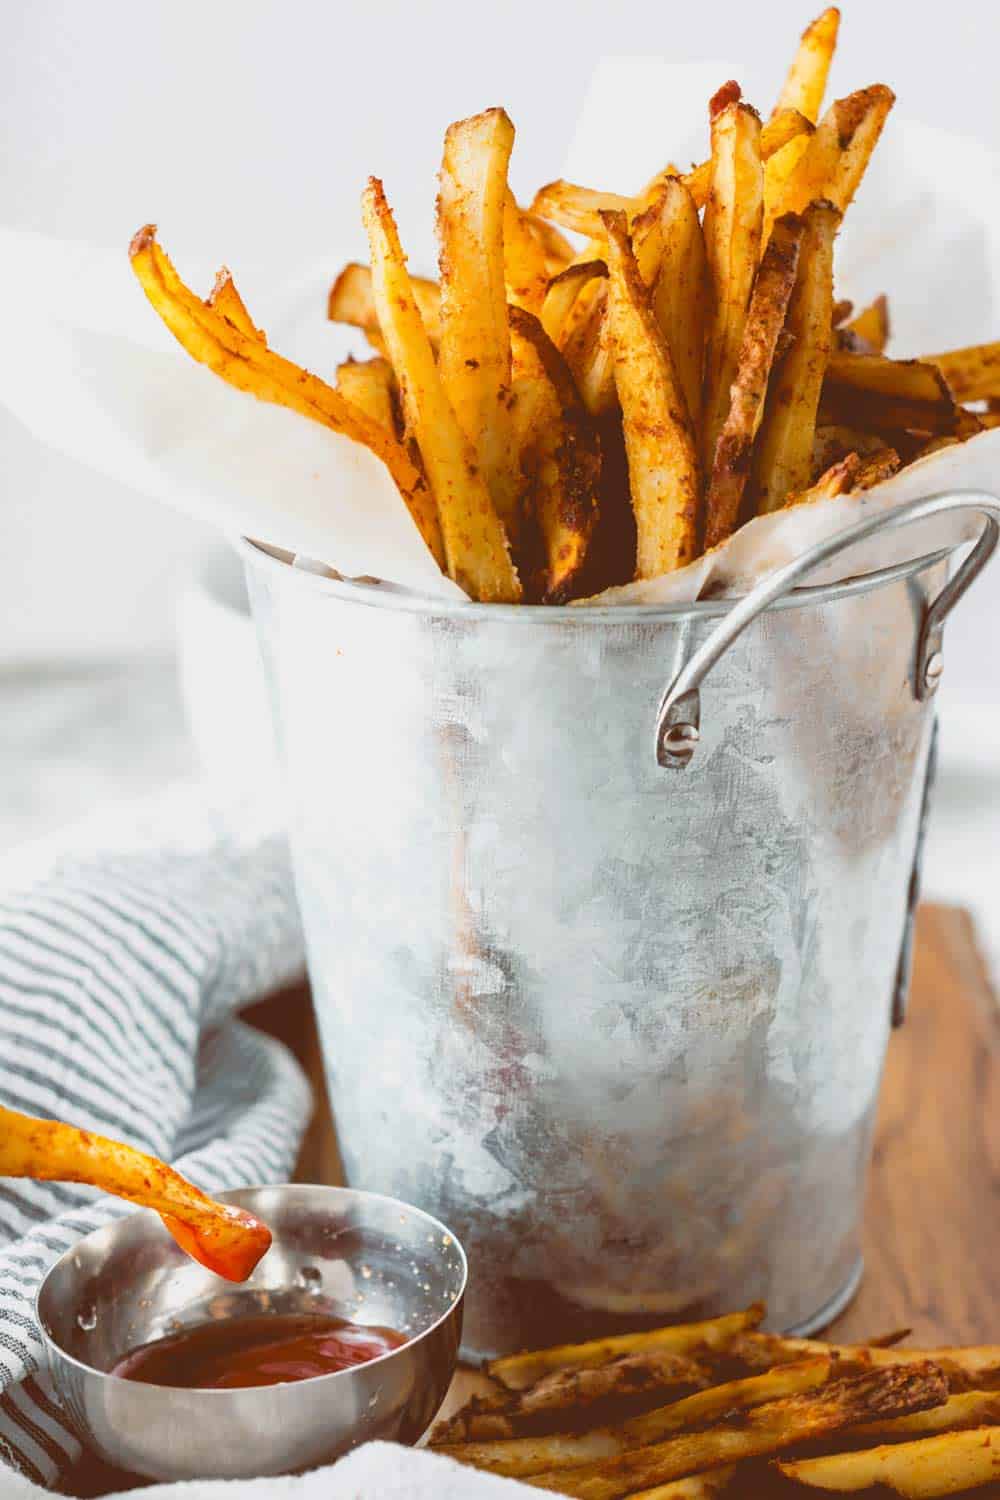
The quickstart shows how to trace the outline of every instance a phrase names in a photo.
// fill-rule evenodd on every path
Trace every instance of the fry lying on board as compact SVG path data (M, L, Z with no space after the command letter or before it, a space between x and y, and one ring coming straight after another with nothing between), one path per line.
M506 1356L485 1367L497 1385L494 1394L474 1398L430 1434L434 1450L469 1466L583 1500L696 1500L728 1494L734 1500L791 1494L795 1485L848 1492L882 1483L909 1497L954 1494L1000 1479L1000 1346L911 1350L901 1346L910 1330L900 1330L862 1344L832 1344L759 1332L761 1306L717 1318Z
M890 306L884 294L856 313L834 295L834 243L895 105L893 91L880 81L824 102L841 16L831 6L805 28L769 117L763 121L734 80L724 81L705 106L710 149L687 173L668 160L643 185L549 182L523 207L508 184L515 129L503 109L489 109L449 126L445 137L437 215L441 279L411 273L383 185L373 177L362 198L372 264L350 262L328 293L328 319L360 331L376 358L338 366L336 389L272 352L227 273L204 302L184 286L147 228L132 242L132 264L154 307L190 354L242 391L282 404L369 448L385 465L435 562L476 601L561 604L634 579L648 579L682 568L756 516L864 490L916 460L999 425L1000 340L903 361L889 358Z
M27 1177L41 1180L85 1183L159 1213L176 1242L190 1255L215 1273L231 1281L245 1281L272 1242L268 1228L245 1210L215 1202L161 1161L124 1144L61 1122L37 1119L0 1107L0 1177Z

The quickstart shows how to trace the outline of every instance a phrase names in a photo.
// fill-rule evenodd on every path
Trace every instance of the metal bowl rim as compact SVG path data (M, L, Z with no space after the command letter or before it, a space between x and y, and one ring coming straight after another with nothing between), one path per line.
M680 603L617 604L586 607L579 605L518 605L485 603L469 600L440 599L412 592L381 591L376 583L362 583L346 578L330 578L304 569L295 569L260 543L242 536L235 544L245 563L261 570L279 570L286 585L285 574L302 582L294 584L355 604L406 613L472 620L554 625L575 622L602 625L719 617L727 614L744 594ZM765 611L792 609L853 597L922 572L942 561L966 543L966 539L924 555L834 583L799 586L771 603Z
M278 1188L286 1191L291 1188L321 1189L328 1192L343 1193L400 1208L415 1213L450 1237L461 1258L461 1285L452 1303L430 1326L398 1347L362 1364L293 1382L282 1382L278 1384L313 1387L320 1382L336 1380L362 1369L369 1370L417 1346L443 1326L462 1304L468 1285L469 1272L467 1256L461 1241L448 1226L425 1210L390 1195L333 1185L308 1183L272 1184L252 1185L215 1194L216 1201L244 1206L237 1201L242 1195ZM88 1375L103 1380L134 1384L110 1371L101 1371L72 1355L49 1334L41 1315L40 1304L44 1290L59 1266L87 1240L119 1224L131 1222L141 1218L160 1221L160 1215L153 1209L137 1209L91 1231L72 1243L48 1269L35 1294L32 1307L46 1350L56 1351L60 1359ZM163 1386L152 1382L141 1382L154 1392L170 1392L185 1389L204 1397L231 1397L246 1394L246 1388L229 1389Z

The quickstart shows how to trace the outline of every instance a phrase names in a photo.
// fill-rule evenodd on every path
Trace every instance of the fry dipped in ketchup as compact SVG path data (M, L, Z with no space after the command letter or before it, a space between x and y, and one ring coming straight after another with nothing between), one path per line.
M124 1144L64 1123L34 1118L0 1107L0 1177L28 1177L43 1180L85 1183L159 1213L167 1229L185 1252L217 1275L231 1281L245 1281L271 1244L271 1230L251 1214L232 1206L217 1203L161 1161Z

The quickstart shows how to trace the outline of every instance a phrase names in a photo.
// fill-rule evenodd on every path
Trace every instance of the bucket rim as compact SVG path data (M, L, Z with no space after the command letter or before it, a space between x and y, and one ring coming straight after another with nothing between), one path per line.
M297 569L270 547L251 538L239 537L234 544L246 567L277 576L285 587L304 588L364 607L452 619L543 624L589 623L596 625L717 618L727 614L744 595L730 595L688 602L602 605L587 607L576 605L518 605L440 598L387 586L383 581L334 578L303 568ZM832 583L800 586L772 602L764 613L828 603L855 597L908 578L941 563L964 544L965 539L909 560Z

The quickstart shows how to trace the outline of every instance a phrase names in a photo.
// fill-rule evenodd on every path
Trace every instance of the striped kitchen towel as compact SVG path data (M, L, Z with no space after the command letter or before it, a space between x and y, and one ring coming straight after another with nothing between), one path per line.
M304 953L285 840L261 806L221 808L199 787L172 790L150 806L123 808L81 824L70 838L21 851L0 863L0 1103L27 1113L61 1118L129 1142L170 1162L208 1192L289 1177L310 1107L308 1085L284 1047L232 1019L237 1008L291 980L302 969ZM0 1458L47 1487L58 1484L81 1451L50 1390L32 1308L34 1293L49 1265L77 1238L130 1208L85 1187L0 1178Z

